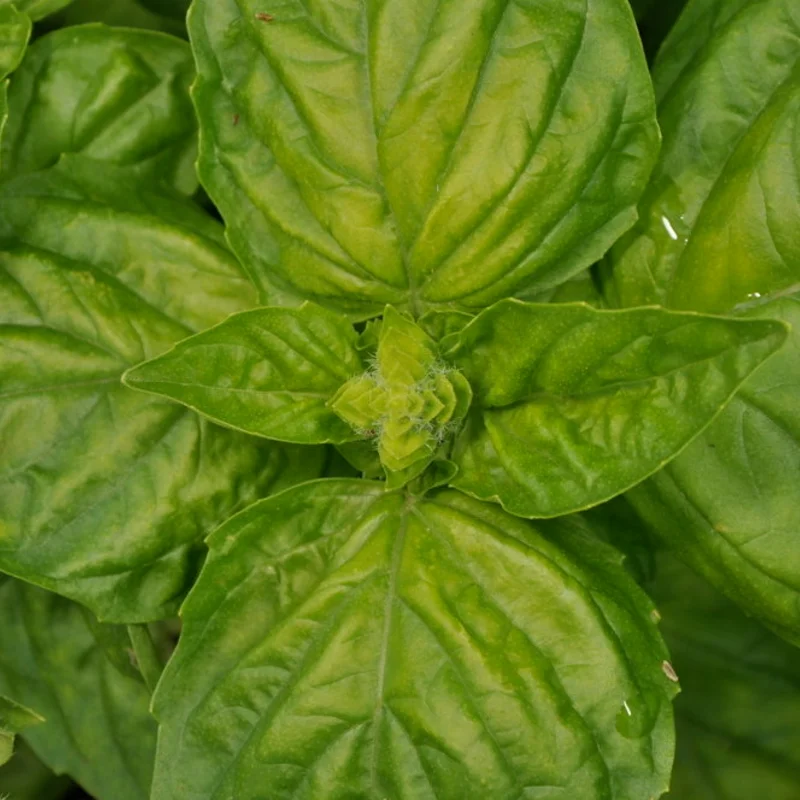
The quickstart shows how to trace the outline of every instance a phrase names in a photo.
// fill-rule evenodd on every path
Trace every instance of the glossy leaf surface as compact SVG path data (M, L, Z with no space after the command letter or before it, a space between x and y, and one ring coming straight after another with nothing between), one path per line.
M7 8L13 6L19 11L25 14L33 20L37 21L69 5L73 0L0 0L0 9Z
M36 708L47 721L25 731L25 738L42 760L54 771L71 775L97 800L144 800L148 799L157 727L148 712L149 697L142 682L123 675L111 664L97 644L85 619L84 612L77 604L14 579L3 578L0 583L0 692Z
M310 303L298 309L261 308L234 315L214 328L181 342L169 352L126 373L124 380L128 386L161 395L180 402L225 425L248 433L288 442L307 443L347 442L357 438L355 432L326 405L340 387L364 368L356 347L357 333L345 317Z
M442 492L417 501L366 481L321 481L300 486L250 507L217 530L209 540L211 555L183 610L183 635L154 700L161 727L153 799L362 798L484 800L489 785L494 798L641 798L660 795L666 788L672 749L671 697L675 687L661 668L666 652L650 619L651 604L620 567L619 554L594 540L572 521L548 522L538 528L454 491Z
M750 314L754 316L783 319L793 327L788 344L746 383L723 414L685 452L652 479L628 494L638 513L665 542L723 592L785 636L800 642L800 482L800 403L800 297L779 299Z
M108 25L160 31L184 38L188 38L184 19L178 19L172 16L167 16L157 10L151 10L143 5L137 0L114 0L112 4L105 0L75 0L66 8L51 20L60 27L65 27L93 22L101 22ZM164 7L164 2L159 2L158 7Z
M540 305L507 300L482 313L461 332L443 341L444 354L462 370L475 391L474 410L451 455L460 470L453 484L472 495L501 503L509 512L528 517L549 517L569 513L608 500L660 469L705 428L730 399L742 382L786 340L787 331L779 322L743 321L672 312L655 308L605 312L582 304Z
M387 303L419 314L430 307L482 308L508 295L526 296L562 282L596 260L635 219L635 208L659 147L651 85L627 0L476 0L352 2L281 0L266 5L258 0L196 0L188 23L200 73L193 92L202 130L200 177L228 223L231 243L262 289L262 301L273 304L311 298L362 319L379 314Z
M800 652L764 629L680 563L666 556L659 556L656 580L647 587L657 604L662 617L661 626L681 681L682 692L676 699L678 746L670 800L751 800L759 796L773 800L795 800L800 782L800 730L796 724L800 714Z
M129 367L170 347L175 342L251 304L254 292L223 245L218 226L176 194L148 190L107 166L68 158L59 169L7 182L0 193L0 490L0 569L84 602L105 620L138 621L169 616L195 575L204 535L241 505L265 495L271 487L318 475L321 452L285 450L214 426L184 408L123 387L119 377Z
M0 151L3 173L6 177L35 171L54 165L62 153L80 153L100 161L133 167L152 179L165 180L189 195L198 187L194 169L197 147L196 125L188 90L195 73L190 49L185 42L157 33L109 28L100 24L58 30L33 43L9 90L9 119Z
M655 302L669 307L718 312L800 284L800 237L796 236L800 211L800 181L796 164L800 161L800 5L794 0L692 0L661 52L654 71L664 143L661 158L640 207L641 218L635 227L612 251L613 272L610 293L616 305L636 306Z

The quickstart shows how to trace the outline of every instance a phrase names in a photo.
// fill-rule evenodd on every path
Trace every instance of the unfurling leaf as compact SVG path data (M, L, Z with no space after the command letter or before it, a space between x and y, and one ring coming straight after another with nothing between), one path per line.
M447 366L440 358L436 344L421 328L392 308L387 306L380 329L374 367L362 375L355 377L343 386L329 404L335 412L363 437L376 440L379 457L388 477L390 488L397 488L418 475L433 461L440 446L457 431L470 405L472 394L469 384L459 372Z

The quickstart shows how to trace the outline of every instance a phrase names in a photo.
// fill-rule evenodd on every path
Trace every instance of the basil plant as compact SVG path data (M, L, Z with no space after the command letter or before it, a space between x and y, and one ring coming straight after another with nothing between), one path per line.
M800 763L790 743L759 750L779 725L756 727L747 700L772 703L764 665L792 662L800 634L797 359L800 192L800 7L792 0L690 0L649 71L640 33L653 5L617 0L214 0L120 3L114 12L86 0L0 1L0 753L0 788L31 798L64 797L63 772L103 800L647 800L669 791L676 749L674 700L685 664L695 703L678 704L677 800L695 798L694 757L722 800L738 800L757 783L723 778L728 742L745 740L755 753L752 769L776 800L800 796ZM741 654L747 636L766 653L733 681L681 636L709 637L714 613L725 621L719 652ZM742 411L781 420L782 431L744 440ZM726 719L714 736L694 712L714 719L727 704L727 691L749 731ZM775 708L800 704L797 682L781 686ZM32 766L14 774L17 732ZM775 471L778 490L760 486Z

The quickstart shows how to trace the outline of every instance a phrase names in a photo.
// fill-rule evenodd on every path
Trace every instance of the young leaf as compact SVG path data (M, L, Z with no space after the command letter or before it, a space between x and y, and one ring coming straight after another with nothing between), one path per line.
M13 6L20 12L24 13L33 20L37 21L69 5L74 0L0 0L0 14L3 14L3 10Z
M230 254L222 247L219 227L177 194L147 189L123 172L72 157L53 170L17 179L0 188L0 493L2 499L0 569L83 602L104 620L135 622L169 617L192 581L203 551L202 538L239 506L264 495L272 487L318 476L322 452L287 450L215 427L182 407L123 387L119 378L126 369L253 302L253 291Z
M31 726L41 724L44 720L39 714L9 698L0 695L0 766L6 764L11 758L14 752L14 745L15 735L21 731Z
M420 475L434 460L440 447L460 425L469 407L472 396L470 387L464 377L441 361L437 345L423 329L391 307L386 307L380 329L374 367L348 381L329 402L330 407L354 430L366 437L376 440L379 459L386 473L388 488L399 488Z
M659 796L666 788L672 756L671 698L676 686L662 669L667 655L650 617L653 606L621 568L619 556L567 519L534 526L456 492L447 491L416 500L364 480L310 482L250 507L219 528L209 539L210 557L183 610L183 635L153 700L161 727L152 799L327 797L462 800L502 799L523 797L634 800Z
M225 217L233 246L272 305L308 297L362 319L379 314L387 303L418 314L431 307L483 308L508 295L527 296L564 281L596 260L635 220L634 208L654 163L659 143L651 86L628 0L473 0L354 2L279 0L195 0L188 24L200 74L193 93L201 129L200 178Z
M215 327L183 341L163 355L128 371L123 378L126 385L176 400L222 424L240 431L282 441L308 444L333 442L338 444L358 439L357 434L326 405L342 385L364 368L356 346L358 335L350 323L340 315L306 302L301 308L261 308L234 315Z
M800 237L796 236L800 198L798 116L800 112L800 5L794 0L692 0L661 52L654 71L664 145L658 166L640 207L640 221L612 252L613 271L609 292L616 305L633 306L656 302L667 307L726 313L737 304L800 285Z
M743 613L685 567L666 555L659 555L656 581L647 587L657 603L662 617L661 627L674 658L674 666L681 679L682 694L676 699L678 746L670 800L752 800L758 796L774 800L796 800L800 774L800 651L781 641Z
M459 333L443 341L443 353L461 369L475 391L475 408L451 455L460 470L453 485L477 497L497 501L514 514L527 517L553 517L598 504L622 492L660 469L707 426L749 375L786 340L787 331L780 322L731 320L652 308L604 312L583 304L539 305L510 300L485 311Z
M55 772L70 774L97 800L144 800L148 799L155 747L156 726L148 711L149 697L143 683L119 673L97 645L79 607L70 601L5 576L0 582L0 691L36 709L45 718L45 722L25 730L25 738L40 758Z
M800 394L800 295L793 298L783 298L750 312L749 316L782 319L793 327L789 343L742 387L724 413L667 468L627 495L637 512L662 539L718 588L756 617L795 642L800 644L800 481L800 414L797 407Z
M0 150L3 177L10 177L52 166L63 153L78 153L122 166L134 167L145 176L166 180L188 195L198 187L194 169L197 146L196 124L188 91L195 72L190 49L185 42L156 33L108 28L100 24L58 30L33 43L9 90L9 119Z

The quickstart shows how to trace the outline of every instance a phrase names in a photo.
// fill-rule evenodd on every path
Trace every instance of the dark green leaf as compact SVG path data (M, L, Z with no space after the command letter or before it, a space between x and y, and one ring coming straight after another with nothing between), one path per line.
M659 141L649 77L627 0L413 0L300 2L296 0L196 0L190 14L190 32L200 71L194 94L201 125L200 177L228 223L231 243L260 286L265 303L282 304L309 297L362 319L379 314L386 304L409 308L417 315L431 307L482 308L508 295L527 296L558 284L591 264L634 222L636 204L653 165Z
M67 8L46 22L58 27L67 27L93 22L101 22L109 25L160 31L187 38L185 22L185 12L183 18L179 19L172 15L167 16L164 12L171 9L172 0L154 0L152 10L136 0L74 0Z
M161 395L180 402L222 424L244 432L287 442L304 443L343 443L358 438L356 433L326 405L341 386L365 368L356 348L357 333L344 317L310 303L298 309L264 308L236 314L215 327L181 342L163 356L134 368L125 374L124 381L128 386Z
M654 72L664 144L660 160L640 208L640 222L612 251L613 272L610 293L616 305L634 306L656 302L669 307L721 312L800 283L800 238L797 234L800 211L800 138L796 124L800 113L800 4L795 0L692 0L661 52Z
M773 628L800 643L800 450L800 296L774 301L749 315L782 319L792 325L791 339L786 347L744 385L725 412L682 455L652 479L630 493L629 498L642 518L679 554L722 591Z
M211 425L184 408L123 387L119 377L130 366L162 352L178 340L252 304L253 291L222 244L218 227L176 194L150 191L110 166L70 159L53 171L17 179L0 189L0 478L1 569L85 603L102 619L134 622L170 616L193 579L203 552L202 537L240 506L263 496L272 488L319 475L322 451L282 449Z
M459 333L443 341L444 354L462 370L475 391L475 408L451 455L461 470L452 484L477 497L500 502L509 512L528 517L552 517L586 508L617 495L660 469L708 425L748 376L786 340L787 330L778 322L733 320L652 308L623 311L601 311L583 304L537 305L510 300L485 311Z
M676 701L678 748L670 798L677 800L750 800L761 797L771 800L797 800L800 779L800 651L767 632L680 563L666 556L659 556L656 582L647 587L657 603L662 617L661 625L681 681L682 692Z
M0 4L0 136L1 138L7 122L8 106L7 94L8 90L8 84L7 77L19 64L24 54L31 32L31 21L28 16L17 11L14 6ZM2 153L0 153L0 167L2 167Z
M65 7L70 4L73 0L0 0L0 14L6 8L13 6L19 11L29 16L32 20L36 21Z
M312 482L252 506L221 527L208 539L212 553L183 610L184 631L153 702L161 727L153 800L232 798L241 800L325 797L353 800L504 800L518 797L632 800L659 796L666 788L672 753L672 682L665 672L666 653L650 617L653 606L621 568L619 554L588 536L575 519L546 522L537 527L451 490L416 500L370 481Z
M194 169L197 146L196 124L188 91L194 75L193 57L186 42L156 33L108 28L99 24L59 30L33 43L9 90L9 119L0 150L5 177L31 172L53 165L63 153L78 153L118 165L133 167L146 176L168 181L188 195L198 187Z
M14 757L0 769L0 793L9 800L62 800L69 791L72 784L68 778L55 776L38 758L23 739L18 739L15 749Z
M25 738L40 758L54 771L71 775L99 800L144 800L148 799L157 727L148 712L149 696L142 682L123 675L111 664L96 643L80 607L70 601L10 578L0 580L0 692L36 708L47 721L25 731Z
M161 14L177 20L185 20L191 0L140 0L141 4L155 13Z
M0 695L0 766L4 765L13 757L15 735L21 731L34 725L41 724L44 720L39 714L15 701Z

